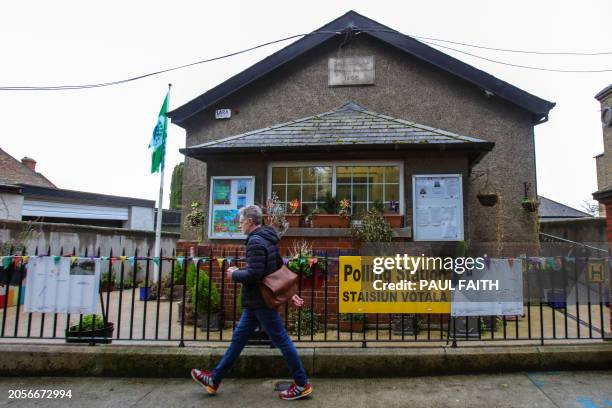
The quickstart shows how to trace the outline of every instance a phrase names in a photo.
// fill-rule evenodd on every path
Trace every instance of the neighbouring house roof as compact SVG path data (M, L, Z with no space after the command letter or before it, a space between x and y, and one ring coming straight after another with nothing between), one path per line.
M356 103L350 102L335 110L277 125L185 148L180 150L185 155L198 158L225 152L274 151L317 150L331 151L335 150L384 149L398 150L403 149L466 149L472 151L474 163L494 147L494 143L472 137L459 135L446 131L370 111Z
M33 171L24 164L0 148L0 183L9 185L12 184L26 184L54 188L57 187L40 173Z
M27 185L21 184L22 189L25 196L30 199L41 199L53 201L54 200L76 202L84 202L94 204L116 206L133 206L153 208L155 205L155 201L128 197L107 195L80 191Z
M173 123L180 126L186 120L210 107L222 99L293 60L308 51L335 37L357 32L364 33L394 47L407 54L423 60L437 67L532 113L535 123L547 120L548 113L556 104L540 98L459 60L437 50L411 37L392 29L353 11L349 11L345 14L257 63L185 104L168 113Z
M611 93L612 93L612 84L610 84L595 95L595 98L600 101L602 101L605 97Z
M540 201L539 211L540 221L551 221L584 218L594 218L589 214L558 202L542 196L538 196L538 200Z

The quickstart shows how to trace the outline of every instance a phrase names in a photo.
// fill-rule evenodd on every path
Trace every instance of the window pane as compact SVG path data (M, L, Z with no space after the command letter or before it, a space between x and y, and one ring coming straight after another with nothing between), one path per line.
M336 175L337 183L350 183L351 181L351 167L340 167L340 166L336 168Z
M286 201L289 202L294 199L297 199L301 201L300 190L301 190L300 185L288 185L287 188L287 197Z
M353 190L352 201L359 201L363 202L367 201L367 186L365 185L360 185L354 184L353 186Z
M314 184L304 184L302 190L302 200L305 201L315 202L317 200L316 195L316 185Z
M399 166L389 166L385 167L385 182L388 183L399 183Z
M317 175L317 180L319 184L327 184L331 185L332 179L332 168L330 167L315 167L315 171Z
M372 183L384 183L383 179L385 168L386 167L370 167L369 170L369 182Z
M280 200L282 201L286 201L286 186L284 185L273 184L272 187L272 192L276 192L277 193Z
M361 166L359 167L353 167L352 169L353 179L353 183L367 183L368 179L368 169L370 168Z
M369 185L369 202L373 202L378 201L383 202L384 199L383 194L383 185L381 184L371 184L373 185Z
M272 183L275 184L284 184L286 181L286 168L284 167L276 167L272 168Z
M303 180L302 178L303 183L313 183L313 185L316 181L316 168L314 167L304 167L303 170Z
M287 183L301 183L301 178L302 168L298 167L289 167L287 173Z
M350 185L337 185L336 190L336 196L338 200L343 200L341 199L347 198L351 199L351 189Z
M385 201L399 201L399 184L386 184L385 187Z
M323 199L329 193L331 194L332 189L331 188L331 182L330 184L324 185L319 185L318 188L318 196L316 201L319 201Z

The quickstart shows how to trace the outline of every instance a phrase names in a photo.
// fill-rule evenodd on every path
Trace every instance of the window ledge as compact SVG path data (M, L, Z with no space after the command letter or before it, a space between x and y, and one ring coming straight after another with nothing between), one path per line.
M292 237L350 237L350 228L289 228L283 236ZM402 228L393 228L394 237L411 238L412 236L412 227L406 227Z

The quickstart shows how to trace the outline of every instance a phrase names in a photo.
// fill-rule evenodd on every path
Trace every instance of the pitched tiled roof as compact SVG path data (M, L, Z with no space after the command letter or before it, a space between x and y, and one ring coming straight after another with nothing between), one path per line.
M351 102L335 110L262 129L221 139L190 147L186 150L205 150L235 148L284 147L295 147L347 145L421 144L456 144L475 143L490 144L490 142L472 137L458 135L453 133L408 121L369 111L360 105Z
M468 82L532 113L535 123L547 120L548 113L556 104L540 98L465 63L419 41L353 11L349 11L321 28L280 50L167 114L174 123L181 126L187 119L201 112L247 85L259 79L298 57L335 37L357 32L363 33L390 45L409 55L423 60Z
M539 211L539 215L542 220L551 219L563 219L586 218L593 218L590 214L576 209L555 201L542 196L538 196L538 200L540 201Z
M25 165L4 151L0 147L0 183L7 184L24 184L45 187L55 188L56 186L40 173L32 171Z

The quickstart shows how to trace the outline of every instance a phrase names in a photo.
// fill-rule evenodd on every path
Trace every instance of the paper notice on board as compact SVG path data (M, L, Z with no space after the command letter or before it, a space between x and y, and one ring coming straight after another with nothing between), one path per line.
M431 197L434 198L443 198L445 195L444 182L445 181L439 178L436 178L431 181Z
M448 198L460 197L459 196L459 180L457 179L450 178L446 179L446 193Z
M417 194L425 196L429 194L428 193L430 189L429 184L430 184L427 180L419 178L417 178L416 181L416 190Z
M438 226L441 224L442 220L442 211L441 213L442 208L437 206L435 207L429 207L430 224L433 226Z
M417 209L417 225L420 226L428 226L430 223L429 211L428 208L419 208L421 209Z
M444 221L448 221L454 223L456 222L456 216L455 218L456 210L456 206L448 206L446 207L442 207L442 218Z
M453 222L445 222L443 225L443 238L456 238L457 236L457 225Z

